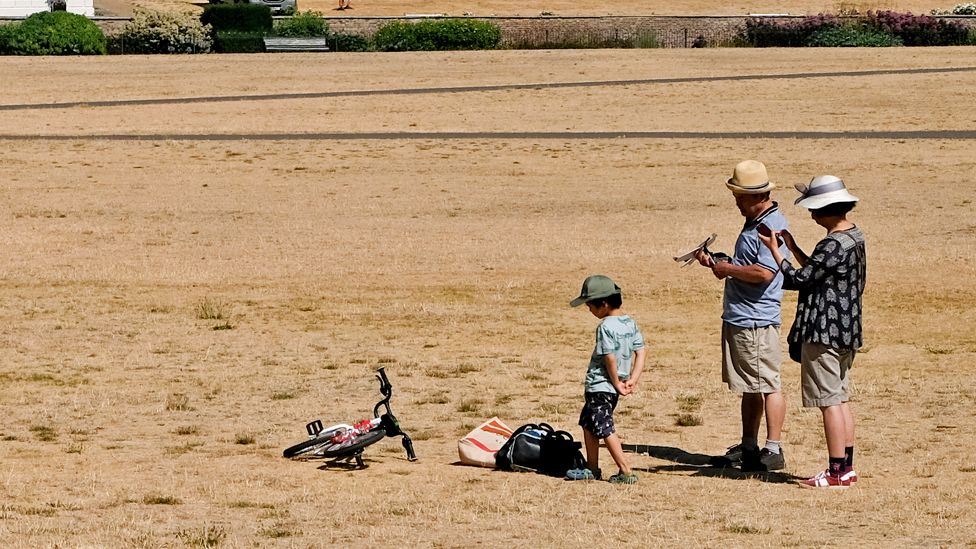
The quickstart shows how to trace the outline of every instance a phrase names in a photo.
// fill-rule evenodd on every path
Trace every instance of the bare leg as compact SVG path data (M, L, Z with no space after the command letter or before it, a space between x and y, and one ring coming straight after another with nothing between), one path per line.
M782 441L782 430L785 422L786 406L785 398L781 392L765 394L765 415L767 431L767 440L778 441Z
M741 400L742 435L743 439L758 439L758 433L764 410L764 395L760 393L743 393Z
M845 442L847 439L847 432L843 410L841 405L828 406L821 407L823 418L824 429L829 456L833 458L845 458Z
M599 441L589 430L584 428L584 443L586 452L587 466L591 471L595 472L599 467Z
M853 414L850 408L849 403L845 402L840 407L844 417L845 429L845 446L853 447L855 443L855 438L854 419Z
M631 470L628 465L625 458L620 440L616 433L614 433L605 438L605 444L621 473L630 474Z

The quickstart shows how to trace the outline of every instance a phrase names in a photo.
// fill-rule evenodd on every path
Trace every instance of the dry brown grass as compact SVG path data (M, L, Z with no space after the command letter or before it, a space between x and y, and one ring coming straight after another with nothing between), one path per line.
M973 141L940 140L473 140L141 142L78 138L66 141L2 141L0 231L3 236L0 464L0 539L6 547L353 546L560 546L958 546L976 543L974 434L976 315ZM727 250L741 222L722 183L737 160L762 158L782 186L827 171L844 177L863 201L853 216L869 236L870 269L866 308L867 345L854 370L860 484L845 494L807 493L782 480L814 473L825 459L818 412L799 408L796 367L786 365L788 474L767 479L727 474L650 457L630 456L642 481L624 488L456 466L456 438L492 413L512 424L542 420L575 433L581 380L595 319L566 305L587 273L604 272L617 279L651 346L650 371L638 394L621 401L620 430L627 441L716 454L737 438L738 399L721 387L717 366L721 286L702 270L676 268L669 256L714 230ZM976 122L963 98L976 84L974 72L904 76L702 83L371 98L322 99L3 112L0 134L226 132L563 130L962 129ZM907 67L974 66L971 48L891 51L507 52L347 56L133 57L106 59L4 59L0 65L0 94L6 103L248 93ZM320 470L316 463L283 461L280 450L301 440L306 420L347 421L366 416L377 396L372 371L385 365L396 387L394 406L422 459L408 464L396 440L370 447L365 471ZM784 190L776 191L801 243L809 247L821 235ZM219 331L198 306L218 302L234 329ZM702 425L675 425L680 413L701 417ZM607 243L604 227L612 227L619 243Z

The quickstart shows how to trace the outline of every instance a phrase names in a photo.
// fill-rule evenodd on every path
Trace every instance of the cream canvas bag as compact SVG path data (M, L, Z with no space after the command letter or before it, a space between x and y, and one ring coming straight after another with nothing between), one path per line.
M495 468L495 454L512 435L512 430L496 416L486 421L458 441L459 460L464 464L491 468Z

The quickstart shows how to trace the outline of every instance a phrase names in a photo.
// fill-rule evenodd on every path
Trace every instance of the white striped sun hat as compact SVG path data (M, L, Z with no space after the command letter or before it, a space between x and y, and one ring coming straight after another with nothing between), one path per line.
M815 210L831 204L843 202L857 202L859 199L848 192L845 184L840 178L830 175L823 175L812 178L809 184L796 184L794 188L802 194L796 199L795 204L804 208Z

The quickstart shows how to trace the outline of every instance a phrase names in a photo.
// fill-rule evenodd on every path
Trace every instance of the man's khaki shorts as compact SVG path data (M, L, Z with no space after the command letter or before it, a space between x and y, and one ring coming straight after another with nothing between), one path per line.
M730 390L741 393L776 393L781 391L780 373L782 361L782 352L779 326L770 326L758 328L743 328L723 322L722 335L723 382L727 383Z
M817 343L811 343L803 342L801 349L801 390L803 407L822 407L839 405L849 400L849 373L855 354L853 350L840 350Z

